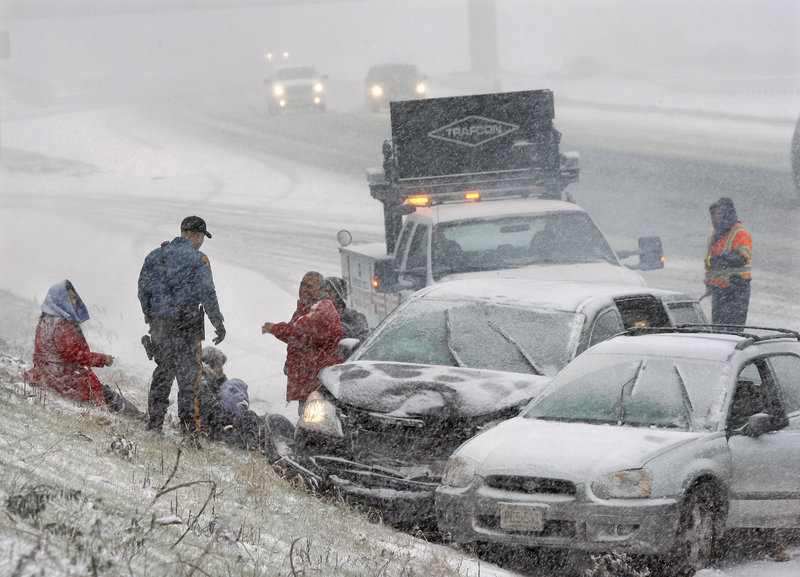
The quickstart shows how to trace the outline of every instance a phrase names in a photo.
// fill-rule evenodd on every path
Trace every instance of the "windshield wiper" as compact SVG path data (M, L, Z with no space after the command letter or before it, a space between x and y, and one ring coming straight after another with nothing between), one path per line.
M692 420L693 406L690 399L687 387L678 367L674 365L674 368L681 386L682 401L684 410L686 414L686 418L689 431L692 431Z
M636 382L643 366L643 361L639 363L634 376L622 385L620 392L620 398L619 402L617 426L622 426L625 421L625 389L630 385L630 389L627 394L627 396L631 396Z
M450 312L448 308L445 312L446 328L447 344L449 352L452 357L455 361L458 367L467 367L466 363L464 363L458 354L453 346L452 341L452 328L451 323Z
M487 321L488 325L517 349L538 376L544 376L544 372L542 370L522 346L509 334L501 327L491 321Z

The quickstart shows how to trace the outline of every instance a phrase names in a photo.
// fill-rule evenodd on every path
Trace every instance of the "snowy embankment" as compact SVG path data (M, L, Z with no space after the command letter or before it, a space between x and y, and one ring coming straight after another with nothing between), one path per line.
M22 361L0 353L0 404L4 408L0 426L0 504L0 575L20 577L39 575L119 575L161 577L190 575L334 575L343 577L386 576L510 576L507 572L457 552L369 522L365 516L340 503L315 497L278 477L263 457L210 442L199 450L180 446L172 430L162 437L146 432L141 424L26 387L21 379Z

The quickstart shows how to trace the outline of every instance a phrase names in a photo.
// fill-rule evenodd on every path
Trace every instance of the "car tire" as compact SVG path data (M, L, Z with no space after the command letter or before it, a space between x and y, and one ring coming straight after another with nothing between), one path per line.
M724 513L719 492L711 484L704 484L690 490L684 500L680 515L679 523L670 552L661 559L656 574L665 577L689 577L708 565L716 556L722 536Z

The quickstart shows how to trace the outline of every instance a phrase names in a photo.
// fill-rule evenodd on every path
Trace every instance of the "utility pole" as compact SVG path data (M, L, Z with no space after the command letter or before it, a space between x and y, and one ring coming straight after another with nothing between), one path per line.
M468 0L468 15L470 58L471 72L480 74L498 76L499 70L496 6L495 0ZM499 82L496 78L494 82Z

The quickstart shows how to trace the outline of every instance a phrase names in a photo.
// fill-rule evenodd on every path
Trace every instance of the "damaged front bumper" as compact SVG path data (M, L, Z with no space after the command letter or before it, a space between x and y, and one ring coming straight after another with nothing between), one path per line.
M426 475L422 472L430 468L411 466L391 467L359 463L340 457L328 455L298 456L294 455L282 458L281 465L287 477L293 478L299 475L306 486L320 493L337 494L350 503L366 510L378 511L387 522L403 527L414 527L435 526L434 493L439 484L440 478Z

